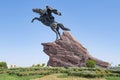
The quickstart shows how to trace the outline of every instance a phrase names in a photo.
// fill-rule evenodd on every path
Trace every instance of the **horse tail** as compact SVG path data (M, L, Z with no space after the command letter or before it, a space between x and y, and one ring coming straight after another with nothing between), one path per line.
M70 29L65 27L64 26L63 24L59 23L57 24L59 28L60 27L62 30L69 31L70 31Z

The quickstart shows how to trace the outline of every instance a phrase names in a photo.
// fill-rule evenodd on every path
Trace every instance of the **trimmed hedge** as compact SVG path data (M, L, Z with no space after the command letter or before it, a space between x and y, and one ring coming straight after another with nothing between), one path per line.
M120 76L120 74L116 73L112 73L115 71L106 70L97 68L91 68L81 67L83 68L76 67L72 67L65 69L67 68L59 67L38 67L40 68L36 67L37 68L30 67L32 68L16 68L8 69L7 73L11 75L23 76L36 75L43 75L41 76L48 75L58 73L63 73L68 75L69 76L75 76L86 77L91 78L98 77L113 76Z

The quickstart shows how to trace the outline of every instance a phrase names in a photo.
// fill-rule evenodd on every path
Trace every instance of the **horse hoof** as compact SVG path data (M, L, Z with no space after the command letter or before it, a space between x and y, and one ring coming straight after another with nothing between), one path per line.
M60 39L57 39L54 41L63 40L61 37Z
M63 40L61 37L59 40Z

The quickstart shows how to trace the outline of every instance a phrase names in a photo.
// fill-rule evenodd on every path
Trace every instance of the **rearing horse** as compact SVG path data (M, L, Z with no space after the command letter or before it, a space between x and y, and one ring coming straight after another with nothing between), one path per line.
M37 20L41 22L45 25L51 28L56 34L56 40L58 40L58 34L61 40L62 38L59 31L59 27L64 30L69 31L71 30L69 29L64 27L64 25L55 21L53 16L52 15L53 12L55 14L61 16L61 15L62 14L55 9L50 8L52 7L46 6L46 9L41 9L35 8L37 9L32 9L34 13L35 11L37 13L41 16L39 18L37 17L33 18L31 22L34 22L32 21Z

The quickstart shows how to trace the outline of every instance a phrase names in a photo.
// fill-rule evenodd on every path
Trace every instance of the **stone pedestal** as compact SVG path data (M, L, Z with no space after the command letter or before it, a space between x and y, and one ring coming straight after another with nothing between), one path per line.
M58 67L83 67L87 65L85 65L86 61L87 60L95 60L97 65L97 66L101 67L106 68L109 66L109 63L98 59L90 55L85 47L83 47L76 39L75 41L75 37L74 39L69 32L63 32L62 36L62 40L58 40L54 42L42 43L42 44L44 48L43 52L44 51L49 57L49 60L47 65L49 66Z

